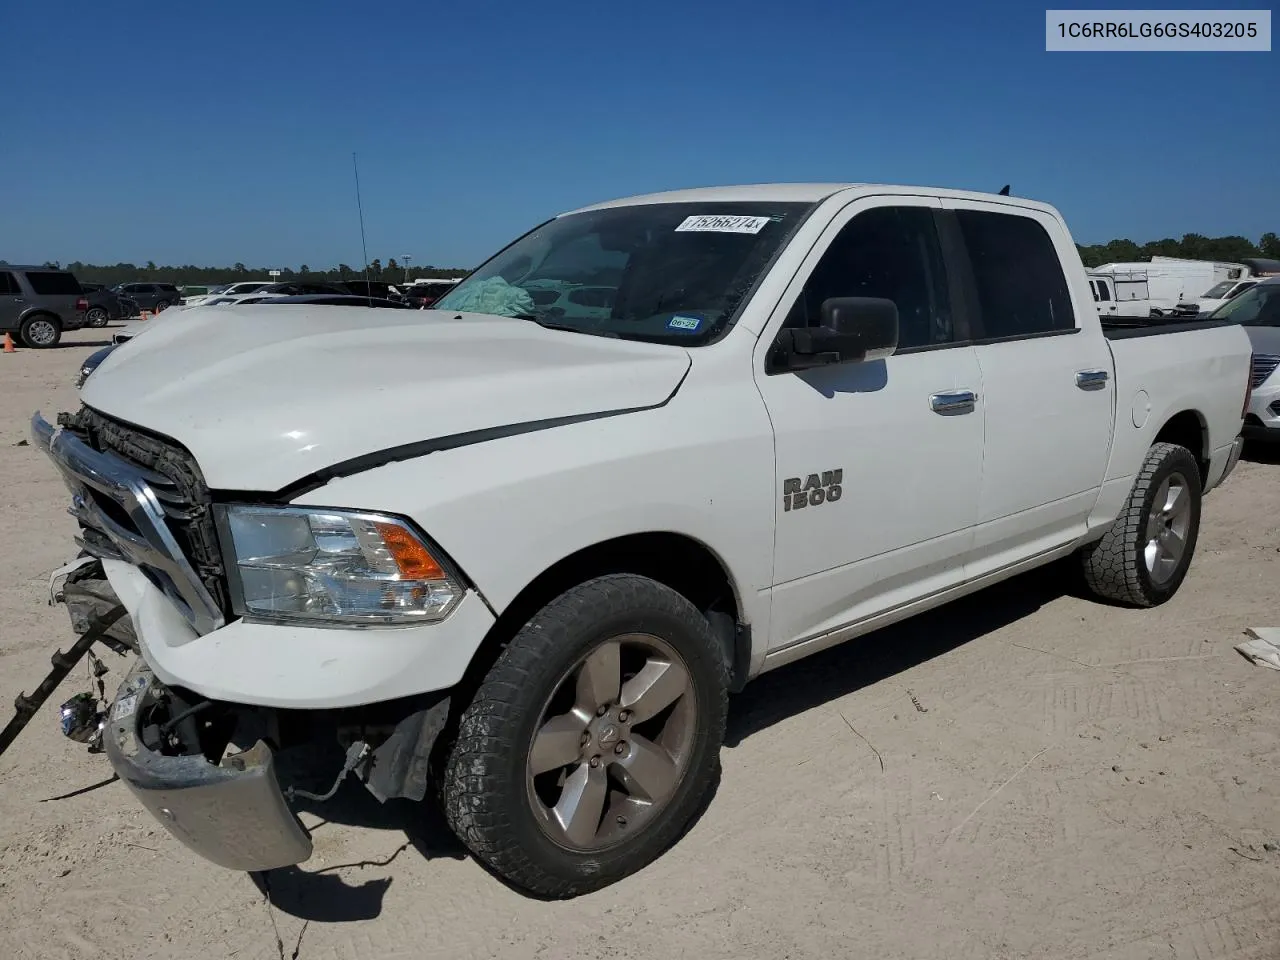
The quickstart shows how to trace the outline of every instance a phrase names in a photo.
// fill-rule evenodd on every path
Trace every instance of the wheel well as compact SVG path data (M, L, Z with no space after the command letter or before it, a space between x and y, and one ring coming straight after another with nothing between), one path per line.
M731 670L731 689L738 690L745 683L750 657L750 631L740 622L740 608L735 588L722 562L704 543L676 533L646 533L621 537L590 546L557 562L530 582L502 612L472 659L461 685L473 690L497 659L503 647L540 608L568 589L593 578L614 573L630 573L648 577L679 592L705 614L725 646L726 661Z
M1202 486L1207 480L1210 463L1209 452L1207 448L1207 428L1203 419L1196 411L1184 410L1168 420L1154 438L1153 443L1166 442L1176 444L1187 448L1195 458L1200 468L1200 477Z

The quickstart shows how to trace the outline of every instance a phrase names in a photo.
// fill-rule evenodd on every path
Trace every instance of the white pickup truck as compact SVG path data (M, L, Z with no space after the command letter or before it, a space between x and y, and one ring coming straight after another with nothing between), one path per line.
M87 563L77 578L105 577L130 615L140 657L106 716L105 747L114 769L164 826L201 855L228 868L260 871L306 860L312 848L295 806L352 770L378 798L438 795L451 825L475 856L515 885L544 896L574 896L640 869L681 834L713 786L730 693L762 673L1052 560L1077 553L1088 585L1104 600L1145 607L1170 599L1186 576L1197 540L1202 498L1234 468L1250 374L1250 341L1238 326L1203 323L1104 332L1070 233L1052 206L1000 195L872 185L776 185L690 190L605 203L553 218L504 248L427 312L272 306L270 319L198 307L116 350L85 385L82 410L32 427L71 487ZM275 757L323 739L337 745L333 765L294 778Z

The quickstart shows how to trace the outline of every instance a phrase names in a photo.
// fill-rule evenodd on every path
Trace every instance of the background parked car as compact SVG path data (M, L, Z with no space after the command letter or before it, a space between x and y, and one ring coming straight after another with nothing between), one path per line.
M7 265L0 266L0 332L14 333L20 342L31 348L47 348L57 345L64 331L77 329L85 325L85 315L88 305L78 280L68 271L39 266Z
M303 304L319 306L341 306L404 309L410 308L403 300L386 297L333 294L335 295L321 294L263 298L260 302L273 305L288 304ZM255 298L249 298L251 302Z
M75 385L77 389L81 388L86 380L108 355L117 347L116 343L102 348L89 355L82 363L75 380Z
M81 286L87 303L85 325L91 327L105 327L110 320L128 319L138 312L138 304L124 295L115 292L102 283L87 283L81 282Z
M218 305L242 303L250 296L257 302L276 297L309 295L348 296L351 292L332 284L289 281L265 284L250 293L246 291L234 294L229 291L202 301L203 305Z
M398 299L402 296L400 290L388 283L379 281L352 280L348 281L339 281L335 285L357 296L390 299Z
M1240 324L1249 336L1253 352L1251 364L1251 391L1242 432L1247 439L1280 442L1280 276L1260 280L1250 289L1225 303L1211 314L1208 319Z
M429 307L437 300L459 283L459 279L451 279L416 281L402 291L402 297L411 306L417 309L424 309Z
M205 304L214 298L220 296L236 296L254 292L268 285L271 281L243 281L225 285L213 285L206 288L206 293L202 295L194 294L190 296L184 295L183 305L190 306Z
M135 301L139 309L159 312L182 301L182 296L175 285L162 283L136 282L116 286L113 291Z

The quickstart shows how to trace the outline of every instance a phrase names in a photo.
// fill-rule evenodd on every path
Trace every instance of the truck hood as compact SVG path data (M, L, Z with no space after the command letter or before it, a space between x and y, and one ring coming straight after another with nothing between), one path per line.
M686 349L549 330L532 322L477 314L299 305L191 307L114 350L84 385L82 401L101 413L169 437L190 450L213 489L274 491L331 466L393 448L479 431L660 405L671 397L691 365Z

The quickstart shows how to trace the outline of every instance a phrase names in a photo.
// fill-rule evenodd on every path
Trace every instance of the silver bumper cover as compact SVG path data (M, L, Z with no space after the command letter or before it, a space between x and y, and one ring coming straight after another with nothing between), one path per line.
M271 750L261 740L248 750L222 759L217 765L202 756L168 756L147 749L139 736L139 725L160 686L145 663L139 660L120 688L108 714L103 742L112 768L143 805L172 834L195 853L216 864L233 870L262 871L297 864L311 857L312 842L306 830L290 810L278 782Z

